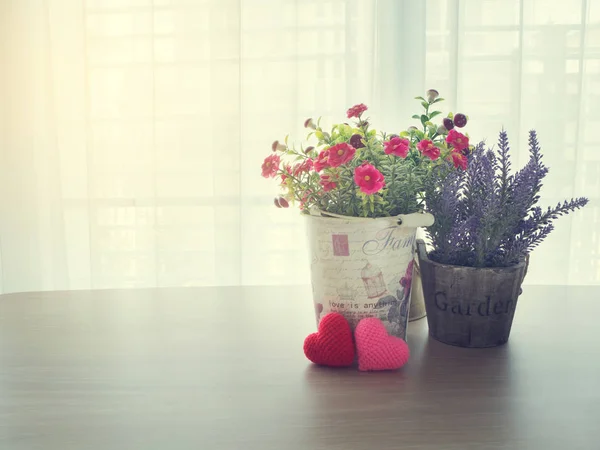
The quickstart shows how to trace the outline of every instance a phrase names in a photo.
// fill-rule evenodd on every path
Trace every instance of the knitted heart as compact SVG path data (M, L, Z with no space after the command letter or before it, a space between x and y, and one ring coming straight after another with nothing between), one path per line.
M318 332L310 335L304 340L304 353L309 360L316 364L334 367L344 367L349 366L353 363L355 356L355 352L351 329L347 321L341 314L335 313L329 313L322 318L319 324Z
M361 320L358 324L355 330L355 336L358 358L358 362L359 370L364 371L392 370L400 368L408 361L410 353L408 346L403 339L389 335L383 323L378 318L367 318Z

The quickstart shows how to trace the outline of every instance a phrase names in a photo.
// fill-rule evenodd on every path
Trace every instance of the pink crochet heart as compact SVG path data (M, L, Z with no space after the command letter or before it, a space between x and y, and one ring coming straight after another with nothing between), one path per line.
M360 321L355 330L355 338L358 357L358 362L359 370L364 371L392 370L400 368L408 361L410 354L408 346L404 340L394 336L390 336L382 322L376 318L367 318Z

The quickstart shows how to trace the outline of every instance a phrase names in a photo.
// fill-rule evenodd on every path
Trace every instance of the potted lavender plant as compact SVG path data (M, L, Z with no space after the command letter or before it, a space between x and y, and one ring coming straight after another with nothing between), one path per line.
M544 240L553 229L553 221L560 216L582 207L589 201L585 197L573 199L544 210L537 205L542 181L549 169L543 164L541 151L535 131L529 133L530 159L524 167L513 175L510 172L509 144L506 132L502 131L499 138L498 154L480 144L469 153L467 171L441 172L435 181L426 187L426 209L435 216L435 224L426 230L434 249L428 253L422 239L417 243L429 329L432 337L445 343L465 347L491 347L503 344L508 340L522 282L526 273L530 252Z

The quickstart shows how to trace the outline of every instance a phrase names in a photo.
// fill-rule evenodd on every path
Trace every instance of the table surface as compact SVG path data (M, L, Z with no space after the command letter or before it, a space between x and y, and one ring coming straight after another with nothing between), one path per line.
M482 450L489 449L568 450L600 448L600 331L596 323L600 313L600 287L543 287L525 286L518 306L510 343L496 349L464 349L447 346L428 338L426 319L410 323L408 341L413 355L407 366L397 372L361 373L354 369L336 370L311 366L302 353L303 338L316 328L309 288L198 288L31 293L0 296L0 450L201 449L213 450L404 449Z

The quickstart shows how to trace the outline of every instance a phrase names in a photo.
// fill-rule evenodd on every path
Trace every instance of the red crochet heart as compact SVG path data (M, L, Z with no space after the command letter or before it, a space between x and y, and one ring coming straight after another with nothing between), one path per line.
M307 358L315 364L334 367L346 367L353 364L355 356L355 351L351 328L345 318L340 313L329 313L322 318L319 324L318 332L309 335L304 342L304 352Z

